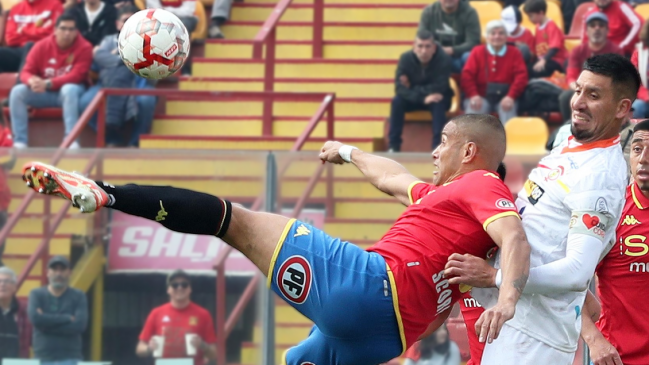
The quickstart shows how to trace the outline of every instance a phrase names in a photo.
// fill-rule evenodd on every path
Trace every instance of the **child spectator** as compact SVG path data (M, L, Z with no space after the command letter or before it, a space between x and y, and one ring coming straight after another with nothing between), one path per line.
M497 110L499 118L503 124L517 115L517 106L516 101L522 94L527 86L528 78L527 72L521 52L515 46L506 44L507 33L501 20L491 20L486 27L486 36L487 44L478 46L473 49L461 74L461 87L466 96L464 104L466 114L485 114Z
M18 72L29 50L34 43L52 34L54 30L54 23L58 17L63 11L63 6L59 0L23 0L12 7L6 22L5 35L5 42L7 46L0 48L0 72Z
M532 22L536 25L535 39L536 55L538 59L529 72L529 78L538 78L551 76L556 71L563 72L567 54L564 43L564 35L555 22L546 16L547 4L545 0L527 0L524 5L524 10Z
M508 34L507 42L516 45L521 52L528 66L535 56L535 38L531 31L521 25L522 19L521 11L516 7L512 5L512 6L505 7L501 13L501 19Z
M108 96L106 106L106 147L112 147L123 146L122 137L124 124L127 120L134 119L135 123L127 147L138 147L140 134L150 133L155 107L157 100L155 96L149 95L140 95L138 96ZM99 73L99 82L87 90L81 98L80 105L80 113L86 109L101 87L114 88L153 88L152 81L140 77L131 72L124 64L118 54L117 42L118 34L116 33L106 37L95 51L93 68ZM116 27L118 32L128 18L138 11L134 6L128 5L119 8ZM90 126L96 130L96 113L90 121Z
M96 46L108 35L116 33L115 23L116 23L117 12L115 6L111 4L107 4L100 0L85 0L72 7L71 12L77 17L77 27L82 36L94 46Z
M28 107L38 108L57 107L62 107L66 135L71 132L79 117L79 99L85 88L84 83L87 78L92 60L92 46L82 37L78 36L76 25L76 19L73 14L65 13L57 19L56 28L54 35L38 41L28 55L26 61L25 66L20 74L22 83L13 87L9 97L9 103L12 128L14 135L14 147L19 148L26 148L28 141ZM75 142L69 148L79 148L79 143Z

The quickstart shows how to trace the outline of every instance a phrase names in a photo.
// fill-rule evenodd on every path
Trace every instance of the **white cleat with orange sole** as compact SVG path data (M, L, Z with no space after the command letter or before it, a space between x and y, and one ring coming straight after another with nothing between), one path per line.
M107 193L97 185L94 181L76 173L67 172L46 164L38 162L30 162L23 166L23 178L27 186L39 193L50 195L57 195L70 201L74 207L79 208L82 213L91 213L106 205L109 200Z

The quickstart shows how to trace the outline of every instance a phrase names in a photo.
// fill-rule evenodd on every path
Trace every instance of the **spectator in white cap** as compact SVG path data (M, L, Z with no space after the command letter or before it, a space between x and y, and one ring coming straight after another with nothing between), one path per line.
M522 19L522 14L518 7L511 5L503 9L501 13L501 19L508 34L507 42L516 45L522 54L526 64L530 64L534 60L535 54L535 40L534 36L529 29L526 28L521 25Z

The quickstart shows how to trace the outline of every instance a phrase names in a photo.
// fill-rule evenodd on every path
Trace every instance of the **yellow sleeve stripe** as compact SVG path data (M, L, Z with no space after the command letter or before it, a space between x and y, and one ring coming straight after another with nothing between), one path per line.
M483 223L483 227L486 232L488 226L493 222L498 219L508 216L515 216L520 218L520 217L517 212L511 211L508 211L500 213L494 215L489 218Z
M287 223L279 239L272 256L267 275L267 287L271 287L274 269L278 255L286 239L289 232L296 220L297 219L290 219Z
M412 190L416 185L422 183L426 183L422 181L413 181L409 186L407 191L410 204L413 204L414 202L412 195Z

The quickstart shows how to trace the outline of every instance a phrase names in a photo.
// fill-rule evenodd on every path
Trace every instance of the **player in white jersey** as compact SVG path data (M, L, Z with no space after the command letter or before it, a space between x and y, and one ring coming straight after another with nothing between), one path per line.
M571 102L572 112L572 137L543 158L530 175L516 202L532 250L530 275L526 286L517 305L514 318L505 324L498 339L486 345L481 365L517 365L538 364L571 365L578 343L581 326L581 315L591 315L584 305L588 285L598 262L609 250L624 202L625 190L627 183L626 165L619 142L620 126L631 106L640 83L638 72L625 57L608 54L588 58L576 83L576 91ZM499 255L493 269L484 260L466 255L451 255L445 274L451 278L450 283L462 283L474 286L473 295L484 307L491 307L500 281Z

